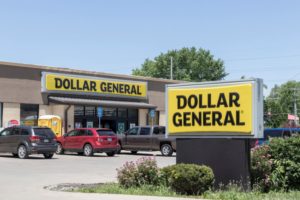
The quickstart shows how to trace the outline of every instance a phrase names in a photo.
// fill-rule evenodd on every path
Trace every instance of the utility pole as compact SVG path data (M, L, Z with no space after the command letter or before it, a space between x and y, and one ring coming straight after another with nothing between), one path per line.
M173 58L171 55L171 64L170 75L170 79L173 80Z
M296 92L299 91L300 91L300 89L294 88L291 89L294 91L294 118L295 116L294 121L296 126L298 125L297 116L298 118L297 114L298 116L297 111L297 97Z
M297 100L296 93L296 89L295 87L294 94L294 108L295 122L296 127L298 125L297 118Z

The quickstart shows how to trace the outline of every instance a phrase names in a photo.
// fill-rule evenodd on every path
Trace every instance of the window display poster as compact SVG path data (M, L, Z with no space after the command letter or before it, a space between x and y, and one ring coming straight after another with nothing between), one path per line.
M121 134L125 132L125 123L123 122L119 122L118 125L117 130L117 134Z
M75 124L75 128L81 128L81 123L80 122L76 122Z
M130 128L132 128L136 126L136 124L134 123L130 123Z
M88 121L87 124L87 128L93 128L93 121Z

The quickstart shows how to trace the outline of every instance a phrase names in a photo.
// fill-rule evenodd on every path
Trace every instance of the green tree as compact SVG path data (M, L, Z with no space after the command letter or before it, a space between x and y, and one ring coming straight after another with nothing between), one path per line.
M296 98L297 107L299 110L300 106L299 96L300 94L300 82L294 81L289 81L279 86L275 85L272 89L269 96L267 98L266 97L264 110L265 114L265 118L266 126L273 127L278 127L284 123L287 119L287 115L290 114L294 114L294 101ZM295 89L299 89L297 90L295 92Z
M214 56L207 50L201 49L197 49L194 47L190 48L183 48L179 50L171 50L166 53L162 53L158 56L153 59L155 60L146 59L140 68L133 69L132 74L134 75L170 79L170 74L171 56L173 60L173 79L177 80L194 81L210 81L223 79L227 74L225 71L224 62L219 59L214 59Z

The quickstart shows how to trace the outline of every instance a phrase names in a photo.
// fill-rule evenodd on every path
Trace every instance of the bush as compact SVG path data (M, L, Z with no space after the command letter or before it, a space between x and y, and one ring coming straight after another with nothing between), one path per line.
M294 161L285 159L283 160L275 160L274 165L274 170L271 175L271 179L272 187L273 190L282 190L286 191L291 190L300 190L300 163L295 163Z
M189 195L198 195L208 190L213 186L214 180L214 175L212 169L206 166L202 165L202 166L194 164L177 164L167 167L163 168L161 171L161 176L163 181L166 185L170 186L172 190L176 191L177 193Z
M272 166L273 162L271 158L270 149L271 148L267 145L263 145L265 146L260 146L256 147L251 150L251 181L258 190L265 192L269 191L271 184L270 178L272 171Z
M119 169L117 169L118 175L117 173L117 178L120 185L126 188L133 187L139 187L143 185L158 185L159 183L159 170L156 163L155 159L149 158L143 158L139 159L135 162L127 162Z
M298 136L285 139L279 138L275 138L271 140L270 145L270 152L274 161L273 170L271 175L272 189L275 190L284 190L286 191L290 189L295 189L300 190L300 139L299 134Z
M251 178L254 184L259 186L262 191L268 191L269 189L276 190L282 190L286 191L290 189L294 189L299 190L300 188L300 136L298 136L285 139L281 138L275 138L271 139L269 146L267 145L261 147L257 147L252 150L251 165Z
M291 137L286 139L280 138L273 138L270 142L270 152L272 156L273 159L278 160L290 160L296 163L300 163L300 136L294 136L296 137Z

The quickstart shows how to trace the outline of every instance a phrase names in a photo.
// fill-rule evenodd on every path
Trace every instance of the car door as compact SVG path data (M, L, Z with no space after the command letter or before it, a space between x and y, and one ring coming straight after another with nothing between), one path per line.
M138 141L139 127L135 127L130 129L126 132L125 137L125 142L124 147L126 148L133 149L137 149L138 147Z
M11 132L9 133L11 133L8 138L7 140L8 144L8 148L9 152L15 152L19 144L20 140L20 128L18 127L13 127Z
M0 137L0 152L9 152L8 144L8 140L10 133L11 135L12 128L8 128L4 129L2 132L1 130Z
M152 150L160 150L160 142L166 140L165 133L165 127L161 126L155 126L157 127L153 127L152 144Z
M136 143L139 149L144 150L152 150L152 140L151 127L141 127L137 138Z
M73 130L71 131L67 134L63 137L65 137L64 140L64 148L68 150L76 149L76 137L78 134L78 130Z
M87 137L85 133L87 132L83 129L80 129L79 131L78 129L74 140L74 148L78 150L81 150L82 149L84 145L86 140L87 140L86 137Z

